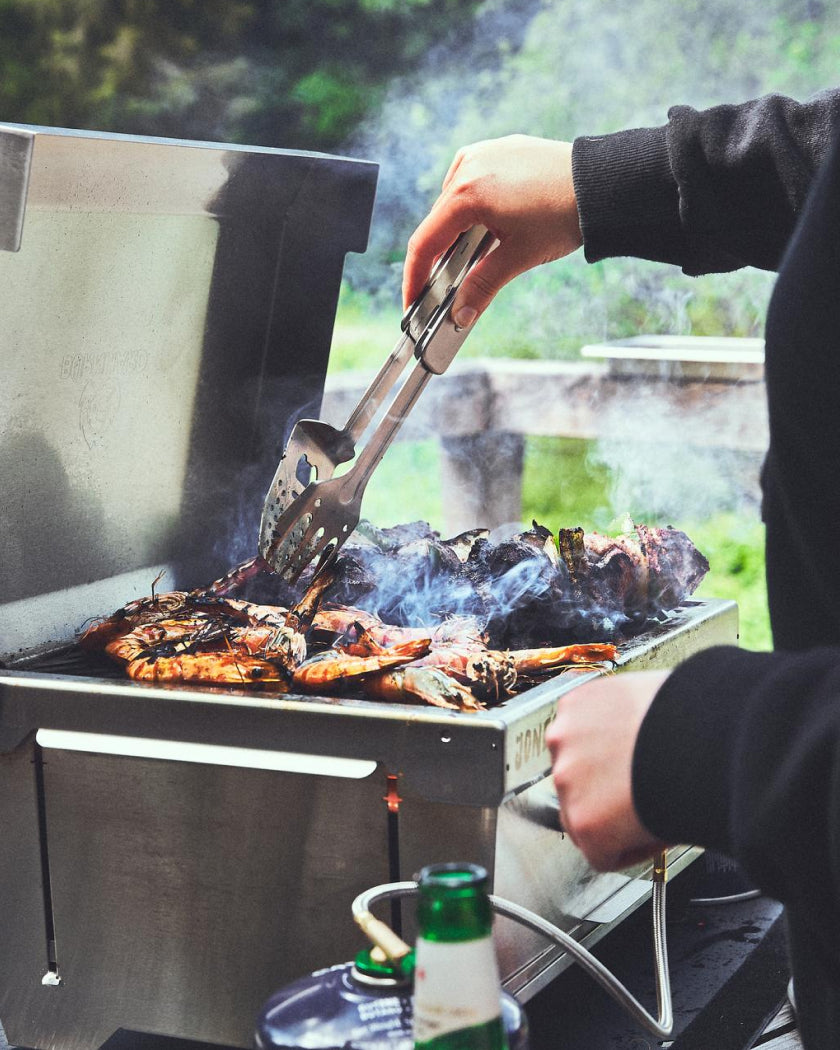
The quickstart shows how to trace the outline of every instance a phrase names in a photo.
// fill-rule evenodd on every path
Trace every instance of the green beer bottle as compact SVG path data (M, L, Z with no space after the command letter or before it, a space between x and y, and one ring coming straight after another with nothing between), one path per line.
M450 863L427 866L420 871L414 997L414 1050L507 1050L508 1045L501 1013L501 987L492 936L492 913L487 891L487 872L481 867L467 863Z

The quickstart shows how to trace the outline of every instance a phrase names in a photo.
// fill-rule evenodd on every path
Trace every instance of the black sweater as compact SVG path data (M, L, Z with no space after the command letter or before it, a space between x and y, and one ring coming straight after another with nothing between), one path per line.
M801 104L776 96L700 112L682 106L670 110L668 126L575 141L572 161L587 259L629 255L676 263L692 275L752 265L780 271L766 323L766 372L771 442L762 478L766 532L768 589L775 652L757 654L729 646L698 653L676 669L656 697L641 728L632 763L634 799L643 824L666 841L689 841L735 855L759 886L786 904L801 1035L808 1050L836 1050L840 1045L840 559L832 549L840 519L840 90Z

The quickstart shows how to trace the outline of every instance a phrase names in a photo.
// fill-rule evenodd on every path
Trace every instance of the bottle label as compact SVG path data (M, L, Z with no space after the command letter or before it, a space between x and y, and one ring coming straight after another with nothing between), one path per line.
M422 1043L449 1033L487 1023L501 1016L500 981L493 942L491 937L465 942L431 942L419 936L417 940L414 995L414 1038L416 1043Z

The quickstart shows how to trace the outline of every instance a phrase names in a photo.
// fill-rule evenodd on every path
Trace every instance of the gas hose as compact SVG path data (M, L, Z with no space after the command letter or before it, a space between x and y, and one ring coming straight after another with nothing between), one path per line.
M666 925L666 861L664 852L658 855L654 865L652 883L652 928L658 1017L651 1015L612 972L587 949L567 933L524 907L494 895L489 898L493 910L543 935L565 950L592 976L594 980L652 1034L661 1039L670 1037L673 1027L673 1011L668 967ZM414 880L380 885L364 891L352 903L353 918L367 935L389 958L398 963L411 949L386 924L373 917L369 908L379 900L416 895L419 888Z

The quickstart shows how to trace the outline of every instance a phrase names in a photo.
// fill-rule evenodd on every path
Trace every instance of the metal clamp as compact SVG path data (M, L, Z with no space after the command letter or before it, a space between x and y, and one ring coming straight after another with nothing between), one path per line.
M484 226L477 225L461 235L439 262L421 293L405 314L401 327L415 344L415 355L429 372L443 375L465 340L468 330L457 327L449 314L451 306L464 278L478 261L491 250L497 240Z

